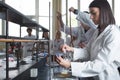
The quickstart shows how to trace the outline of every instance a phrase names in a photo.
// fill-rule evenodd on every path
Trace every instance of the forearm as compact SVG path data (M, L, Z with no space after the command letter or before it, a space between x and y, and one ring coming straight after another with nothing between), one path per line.
M85 61L89 60L89 55L86 49L84 48L74 48L73 53L74 51L73 56L73 60L79 60L77 59L85 60Z
M98 61L94 61L80 62L71 62L71 66L72 74L73 76L84 77L90 77L98 75L103 71L107 68L106 67L105 64L101 61L100 61L96 60Z
M61 28L64 28L64 24L61 18L59 21L60 26L59 24L60 29Z

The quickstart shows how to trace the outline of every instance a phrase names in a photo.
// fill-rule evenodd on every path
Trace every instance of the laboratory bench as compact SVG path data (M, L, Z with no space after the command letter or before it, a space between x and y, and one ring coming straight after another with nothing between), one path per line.
M51 62L50 75L51 73L51 80L78 80L78 78L74 76L72 76L71 69L67 69L61 66L58 66L60 65L56 62Z
M29 60L27 64L25 65L20 65L19 67L19 57L17 53L17 60L13 61L15 60L9 61L9 52L8 54L9 44L11 42L20 42L24 41L29 42L31 40L33 43L35 40L39 42L40 42L39 37L39 32L48 32L50 31L39 24L37 22L30 19L25 15L20 12L7 4L4 2L0 1L0 18L5 25L1 26L4 27L6 29L5 32L5 34L1 34L0 37L0 42L5 42L5 55L5 59L0 60L2 64L1 66L0 64L0 80L6 79L7 80L35 80L35 78L31 77L29 77L35 75L33 74L32 75L29 73L32 73L31 71L35 72L38 67L42 67L44 64L42 63L46 63L44 61L45 58L40 58L42 59L37 62L35 61L37 60ZM21 35L22 31L22 27L24 27L28 28L28 27L36 30L36 40L35 38L34 40L30 39L29 40L20 36L23 36ZM19 33L18 31L19 36L18 37L14 35L10 35L9 32L10 34L9 30L10 26L8 23L11 22L15 24L19 25ZM0 57L1 59L4 55L4 54L1 54ZM20 50L20 47L17 49ZM8 68L11 67L13 68ZM17 64L17 68L16 66Z
M36 80L37 79L38 71L40 71L40 69L43 69L45 65L46 59L47 58L40 58L38 62L35 61L37 60L31 60L32 57L28 57L23 60L26 61L26 64L23 65L23 64L18 67L20 68L16 69L9 70L9 76L10 80ZM5 67L6 61L4 59L0 59L0 63L2 64L0 67L0 80L4 80L6 77L6 65ZM15 61L10 61L9 64L10 64L9 67L15 67L17 62ZM34 70L36 71L33 71Z
M25 60L27 64L21 65L20 64L19 69L9 70L9 76L10 80L78 80L78 78L72 76L70 72L70 74L66 76L67 75L63 75L60 73L63 69L63 68L59 66L56 62L50 62L50 65L46 65L46 59L47 61L46 57L41 57L38 61L37 63L36 60L31 60L32 57L28 56L29 57L24 58L24 62ZM6 77L6 68L5 70L6 66L5 65L6 61L4 59L0 59L0 64L2 64L2 66L0 66L0 80L4 80ZM10 64L9 67L15 67L16 63L16 61L10 61L9 64Z

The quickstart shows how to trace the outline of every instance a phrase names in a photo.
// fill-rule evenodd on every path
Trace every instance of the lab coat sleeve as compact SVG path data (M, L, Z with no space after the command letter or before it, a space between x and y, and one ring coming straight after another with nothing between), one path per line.
M85 24L86 24L90 27L96 29L96 26L90 18L90 15L87 13L79 11L79 12L76 18L78 20Z
M107 67L111 65L112 63L113 65L116 60L119 65L120 63L118 62L120 62L118 58L120 58L120 53L119 55L120 49L120 40L118 40L118 39L120 32L114 30L112 31L108 31L107 34L106 33L103 39L105 39L101 41L102 44L100 45L103 45L101 49L95 53L99 53L98 54L94 60L90 60L85 62L71 62L72 75L74 76L81 77L89 77L98 75L102 72L107 69ZM83 56L79 54L79 58L81 56ZM80 51L79 53L81 53Z
M72 36L78 36L78 32L79 28L78 30L79 27L71 27L71 32L70 31L70 27L69 27L65 25L63 26L65 27L61 27L61 31L62 31L69 35L71 34ZM72 34L70 33L72 32ZM65 30L64 31L64 29L65 29Z
M82 62L71 62L71 66L72 74L73 76L82 77L90 77L95 76L102 72L104 69L105 71L105 64L103 59L102 61L103 55L100 54L97 59L96 59L92 61L91 60ZM82 57L81 53L80 51L79 56L81 56Z
M88 52L86 48L74 48L73 60L79 60L77 59L85 60L89 60L89 56Z
M93 35L95 31L95 29L91 28L85 33L84 37L85 35L86 41L86 42L90 42L89 41Z
M79 59L83 61L86 61L90 59L90 53L89 55L90 48L88 47L91 47L91 44L93 40L91 39L93 38L91 38L86 46L87 47L81 48L74 48L73 60L78 60Z

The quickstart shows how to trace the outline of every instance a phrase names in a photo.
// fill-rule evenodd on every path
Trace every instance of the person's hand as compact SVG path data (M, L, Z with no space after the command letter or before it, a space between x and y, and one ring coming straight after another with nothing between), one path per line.
M57 63L62 66L66 68L70 68L71 66L71 62L62 58L61 56L57 56L56 59Z
M80 42L79 44L80 48L84 48L86 45L86 43L84 42Z
M67 52L65 51L69 51L73 52L75 50L73 48L65 44L64 44L60 46L62 51L65 53Z
M58 10L57 14L57 18L59 26L57 27L62 27L63 29L64 24L62 20L62 15Z
M60 20L62 19L62 14L59 12L57 12L57 19Z
M71 8L70 6L69 11L74 13L74 9L75 10L72 6Z

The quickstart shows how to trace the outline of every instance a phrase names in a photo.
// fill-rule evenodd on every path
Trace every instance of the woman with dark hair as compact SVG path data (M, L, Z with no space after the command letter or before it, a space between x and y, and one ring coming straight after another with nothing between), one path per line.
M44 39L48 39L49 41L49 36L48 32L43 32L42 37Z
M80 59L84 62L72 62L64 60L62 57L58 56L56 60L60 65L67 68L71 68L72 74L73 76L82 77L91 77L95 78L92 80L120 80L120 76L118 70L117 70L120 65L120 40L118 37L120 36L120 32L119 27L115 25L115 21L114 17L112 13L112 11L109 4L107 0L93 0L89 6L89 8L91 16L90 16L93 21L98 27L94 33L91 39L88 44L85 48L76 48L70 47L67 45L63 45L62 48L63 51L69 51L73 52L73 56L74 60L79 59Z
M23 58L28 57L26 56L31 56L32 55L32 51L31 51L33 47L34 42L24 42L22 43L23 47ZM24 38L31 39L36 39L36 36L32 34L32 28L27 28L26 30L28 34L25 36L24 37Z
M64 44L64 39L61 38L61 31L57 30L55 36L55 38L52 43L52 47L55 53L57 52L61 52L60 47L60 46Z

